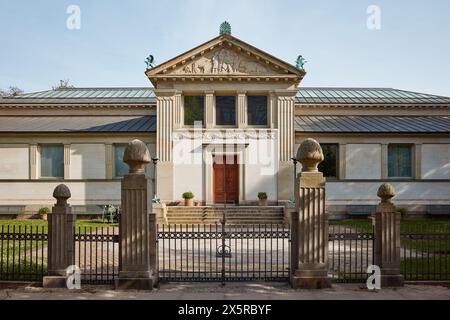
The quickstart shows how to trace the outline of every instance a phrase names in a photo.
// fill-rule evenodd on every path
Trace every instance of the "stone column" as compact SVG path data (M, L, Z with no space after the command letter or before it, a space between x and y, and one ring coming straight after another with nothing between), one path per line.
M292 176L292 164L291 159L294 155L294 142L295 138L294 127L294 107L296 90L278 90L275 92L276 96L276 103L278 138L278 154L279 158L277 178L277 197L279 201L285 200L286 201L291 197L294 186Z
M247 100L246 91L238 91L237 94L237 108L238 128L246 128L247 126Z
M318 289L331 287L331 280L328 276L328 218L325 208L325 180L322 173L318 171L317 165L324 159L322 150L318 142L312 139L307 139L301 143L297 153L297 159L302 165L302 171L298 176L296 195L296 211L292 218L292 232L294 241L292 249L292 257L295 261L293 265L295 269L291 277L291 285L296 288Z
M210 129L214 127L215 121L215 100L214 91L205 91L205 127L206 129Z
M35 180L33 179L38 179L38 159L39 155L38 146L37 144L30 144L29 148L30 170L30 179Z
M375 215L375 231L374 254L374 264L380 267L381 271L381 287L392 287L403 286L404 281L403 277L400 273L400 227L401 213L397 211L390 199L396 195L393 186L388 183L384 183L378 190L377 194L381 201L377 208Z
M53 196L57 201L48 217L48 241L47 254L48 276L44 277L43 282L43 286L47 288L61 288L66 287L66 279L67 281L66 269L70 266L74 264L74 249L75 222L76 218L73 214L70 206L66 201L72 196L69 189L65 184L60 184L54 189Z
M156 215L152 212L152 183L151 179L145 172L146 165L151 161L150 154L146 145L141 140L133 140L125 149L123 161L129 165L129 173L122 179L121 194L122 211L120 219L120 263L119 278L116 283L117 289L127 289L150 290L156 285L158 280L157 269Z
M71 145L69 144L64 144L64 179L70 179L70 175L71 149Z

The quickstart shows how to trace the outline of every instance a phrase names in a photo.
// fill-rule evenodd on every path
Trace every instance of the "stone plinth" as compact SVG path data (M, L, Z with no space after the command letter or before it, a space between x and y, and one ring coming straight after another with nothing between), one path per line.
M375 215L375 232L374 255L374 264L380 267L381 271L381 287L394 287L403 286L404 282L403 276L400 273L400 227L401 213L397 211L395 207L390 200L395 194L394 189L390 184L386 183L381 186L378 191L378 196L382 199L377 208Z
M325 209L325 180L322 173L317 171L317 166L323 159L323 155L320 146L315 140L307 139L300 146L297 155L297 160L302 163L302 171L298 176L298 190L296 190L296 210L292 215L292 264L291 285L295 288L318 289L331 287L331 280L328 276L328 218Z
M151 290L158 282L157 268L156 223L156 216L152 211L152 183L151 179L145 172L145 165L150 162L150 156L146 145L142 142L138 140L133 140L127 147L124 154L124 161L129 165L130 169L129 173L123 178L121 188L122 213L120 219L120 249L119 278L116 283L116 287L119 289Z
M48 243L47 252L48 276L44 277L43 282L43 286L47 288L57 288L66 287L67 274L66 269L70 266L74 264L74 258L75 244L74 240L75 230L75 224L76 218L72 213L71 207L68 205L67 200L71 196L69 188L66 185L62 184L56 187L52 196L57 199L57 203L52 207L52 213L48 215Z

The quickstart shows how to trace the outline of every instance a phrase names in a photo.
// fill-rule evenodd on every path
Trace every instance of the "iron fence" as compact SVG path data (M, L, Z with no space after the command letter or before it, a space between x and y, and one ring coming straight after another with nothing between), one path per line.
M445 281L450 280L450 224L410 224L404 223L401 228L401 271L406 281Z
M13 281L41 281L47 270L47 230L45 227L21 226L6 226L2 225L0 229L0 280Z
M365 282L368 276L367 271L367 267L373 264L373 256L374 234L373 228L364 229L342 225L329 225L329 272L334 282Z
M158 234L159 274L161 281L216 281L220 282L257 280L272 281L285 281L289 280L290 236L290 231L288 227L281 225L229 225L222 224L193 224L160 226Z
M75 238L75 257L74 255L75 264L80 268L81 274L81 281L85 284L113 284L118 275L119 269L119 239L118 228L110 227L102 227L98 228L94 227L80 227L76 229Z

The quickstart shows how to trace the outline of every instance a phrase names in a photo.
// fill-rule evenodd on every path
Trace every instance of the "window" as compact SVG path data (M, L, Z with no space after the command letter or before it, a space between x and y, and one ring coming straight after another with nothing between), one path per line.
M412 177L412 146L405 144L390 144L388 147L388 177Z
M216 96L216 125L220 125L235 126L236 124L236 96Z
M267 96L247 96L247 105L248 125L267 125Z
M194 125L195 121L200 121L204 124L204 96L185 96L184 99L184 124L187 125Z
M338 144L321 144L324 156L324 161L321 162L318 166L319 171L323 172L324 176L326 177L333 178L337 178L338 176L337 171L339 166L338 165Z
M64 178L64 145L41 145L40 148L41 172L40 176L44 178Z
M123 161L123 157L125 149L127 145L125 144L116 144L114 147L114 159L115 177L122 177L127 174L128 174L129 170L129 169L128 165L124 162Z

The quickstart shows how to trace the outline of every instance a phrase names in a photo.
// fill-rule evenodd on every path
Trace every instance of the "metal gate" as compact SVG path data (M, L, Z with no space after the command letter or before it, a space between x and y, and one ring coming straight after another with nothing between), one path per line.
M219 224L189 224L161 226L158 228L159 268L159 276L161 281L215 281L219 282L260 280L267 281L288 281L289 277L290 241L290 227L279 224L262 224L228 225L224 218Z

